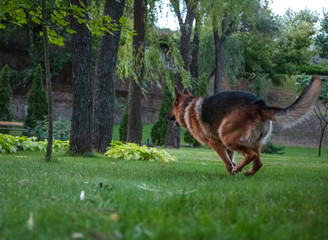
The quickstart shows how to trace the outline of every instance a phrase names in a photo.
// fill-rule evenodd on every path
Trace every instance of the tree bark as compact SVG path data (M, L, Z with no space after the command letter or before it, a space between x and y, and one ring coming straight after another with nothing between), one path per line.
M73 107L70 142L70 150L75 154L88 154L92 152L92 141L90 140L92 123L92 88L91 65L92 60L91 53L91 34L85 23L80 24L75 18L71 16L71 28L77 32L72 35L72 60L73 82ZM70 0L71 4L81 7L80 1L87 7L87 0ZM87 18L87 14L85 12L85 18Z
M141 107L141 102L142 94L140 85L143 81L144 69L144 63L143 63L145 52L145 44L146 18L146 0L134 0L134 30L138 34L133 37L133 47L134 67L134 71L137 79L131 79L130 81L128 102L129 106L128 126L127 141L136 143L141 145L142 135Z
M225 40L223 36L220 37L217 30L213 30L215 46L215 64L216 66L215 71L214 90L214 94L221 92L222 88L223 67L223 56L224 42Z
M94 85L94 89L93 126L93 147L99 152L105 152L106 148L110 145L112 138L114 118L113 117L115 92L114 88L116 73L116 64L120 38L121 29L120 26L118 31L112 31L113 35L107 32L105 34L102 38L98 50L98 54L96 66L96 76ZM123 14L125 0L118 2L115 0L106 0L105 2L104 15L110 16L114 22L119 24L119 21Z
M48 99L48 142L46 150L45 161L50 161L51 159L52 152L53 136L53 122L52 95L51 77L50 70L49 49L48 42L48 38L46 22L46 1L42 0L42 18L43 22L42 27L44 46L45 68L45 75L47 91Z

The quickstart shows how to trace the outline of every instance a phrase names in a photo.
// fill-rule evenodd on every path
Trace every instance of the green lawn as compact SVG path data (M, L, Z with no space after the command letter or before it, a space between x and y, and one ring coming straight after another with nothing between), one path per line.
M97 154L93 158L81 157L71 157L63 153L56 153L52 162L46 164L43 160L44 155L39 153L22 152L10 155L0 155L0 239L198 239L328 239L328 157L318 158L316 149L308 148L287 147L284 155L262 155L264 166L254 177L244 177L241 173L234 176L228 176L224 166L213 151L205 147L197 148L184 147L179 150L167 150L178 158L178 163L141 162L109 159ZM85 200L79 200L82 189L85 193Z

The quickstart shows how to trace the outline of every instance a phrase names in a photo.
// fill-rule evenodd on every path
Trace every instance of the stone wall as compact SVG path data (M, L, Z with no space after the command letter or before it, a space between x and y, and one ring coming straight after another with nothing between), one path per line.
M54 119L65 118L70 120L72 115L73 97L72 89L69 85L65 84L61 84L55 83L53 86L53 111ZM147 95L142 98L141 108L142 116L142 120L144 124L152 123L156 123L158 116L159 108L161 104L162 95L161 90L156 87L151 87L148 91ZM114 122L116 124L120 123L124 112L125 105L127 101L128 91L128 83L126 82L117 81L115 85L116 92L115 90L116 99L115 103ZM26 91L19 91L20 94L14 94L12 98L11 105L11 110L12 110L14 119L23 121L27 113L27 100L29 91L29 87L23 89Z

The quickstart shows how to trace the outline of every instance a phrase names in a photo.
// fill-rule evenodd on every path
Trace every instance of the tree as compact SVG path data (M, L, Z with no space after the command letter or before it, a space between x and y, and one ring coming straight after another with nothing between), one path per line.
M202 21L204 13L203 7L202 9L199 3L196 12L196 18L195 16L196 21L194 31L193 40L191 46L191 52L192 58L190 66L190 71L191 75L194 80L194 81L198 81L199 77L199 67L198 58L199 54L200 34L202 25Z
M49 50L48 43L48 35L46 21L47 23L46 4L46 0L42 0L42 18L43 22L42 26L43 40L44 45L45 71L46 84L47 88L48 102L48 142L46 150L45 161L50 161L51 159L52 150L53 138L53 111L52 102L53 104L52 95L52 88L50 70Z
M212 1L201 1L202 5L207 11L208 16L211 20L213 29L213 33L215 50L215 72L214 89L214 93L217 93L221 91L222 79L223 75L224 63L223 61L224 57L224 46L227 39L230 35L238 30L240 26L241 17L244 11L245 11L249 8L253 7L254 4L259 4L259 0L251 0L245 1L241 0L227 1Z
M198 1L190 0L183 0L185 10L180 10L180 0L170 0L171 4L178 19L181 34L179 48L179 52L181 56L183 65L183 69L179 68L180 64L176 61L178 68L178 74L176 77L175 83L178 87L181 92L185 84L185 86L189 85L187 80L190 69L191 58L190 55L190 41L192 32L192 28L196 13L196 9ZM165 147L180 148L180 128L174 126L171 121L168 126L165 143ZM185 19L183 19L183 12L185 11Z
M320 47L320 57L324 58L328 58L328 11L324 11L323 13L323 17L320 22L320 30L316 37L315 41L316 45Z
M115 95L114 86L116 74L116 67L117 55L119 46L121 29L119 22L123 14L125 0L118 1L114 0L105 0L104 15L110 17L112 22L114 22L117 26L117 31L109 32L105 32L105 35L101 39L98 49L98 54L96 66L96 75L94 85L94 99L93 122L93 145L96 150L103 153L110 144L112 139L113 125L114 99Z
M128 124L127 141L136 143L141 145L142 135L141 105L141 99L142 95L141 88L141 84L143 83L144 71L145 42L147 8L146 10L147 3L146 0L134 0L134 29L136 34L133 38L133 61L134 77L130 80L129 89L128 103L129 109L128 120Z
M314 54L310 47L314 43L313 37L316 33L315 29L315 25L318 20L317 14L312 12L309 10L302 10L298 12L294 12L289 9L281 20L281 34L275 42L274 63L273 71L279 74L286 74L291 75L296 74L300 74L299 69L300 66L306 65Z
M86 24L86 20L88 19L88 15L85 10L81 14L84 16L78 20L74 16L70 16L71 27L76 33L72 35L72 60L73 82L73 106L72 121L70 141L70 150L75 154L88 154L92 152L92 142L90 140L92 125L92 102L93 104L92 93L91 60L91 33ZM69 0L72 6L84 9L87 5L87 0Z
M10 108L10 102L12 91L9 81L10 77L9 73L9 69L8 65L5 65L2 69L0 75L0 120L5 121L11 121L12 119L12 114ZM9 133L10 130L1 130L0 132L5 133Z
M67 7L63 1L48 1L46 9L46 2L42 0L39 7L40 1L33 1L27 0L25 1L8 1L4 4L0 4L0 29L5 27L9 23L20 26L31 22L36 25L36 32L42 30L41 35L43 35L44 45L45 69L47 86L49 103L49 117L52 117L52 96L50 76L50 66L48 42L60 46L64 45L64 40L63 33L74 34L78 32L68 27L69 23L66 19L69 15L71 18L71 26L83 25L79 30L78 37L73 37L73 47L78 45L79 49L73 49L75 59L79 53L83 53L85 44L80 45L83 41L83 37L81 38L83 30L89 31L86 25L88 19L86 12L90 10L87 7L86 1L71 1L71 6ZM89 152L89 144L92 142L83 140L79 142L79 137L91 134L85 134L85 130L88 132L91 127L89 121L83 121L86 119L79 119L75 118L72 122L73 143L71 150L76 153L82 153L87 148ZM90 106L92 111L92 98L84 97L80 97L83 93L83 89L86 89L85 95L89 95L88 89L92 89L90 84L81 84L77 79L78 86L74 86L81 91L74 93L75 100L73 106L73 115L82 111L81 115L91 117L89 110ZM108 18L94 14L88 24L93 33L98 34L102 34L113 27ZM88 55L89 59L84 58L86 65L82 66L83 64L72 66L77 70L73 75L74 80L77 73L83 74L86 72L90 74L85 75L88 83L91 83L90 72L91 67L86 69L87 62L91 63L91 47L86 49L86 55ZM49 119L49 131L47 151L45 160L50 160L52 143L52 119ZM83 127L83 122L90 127ZM83 112L84 108L88 113ZM90 36L88 41L91 43ZM86 71L80 71L81 69Z
M171 4L178 19L181 34L179 46L179 51L183 61L183 66L185 71L188 72L190 71L191 56L190 53L190 43L192 31L193 23L195 19L197 6L198 1L192 0L184 0L183 2L185 10L180 8L181 5L179 0L170 0ZM181 91L183 88L183 80L186 86L186 80L183 74L180 70L176 80L176 84ZM183 14L185 15L185 19L183 19Z
M41 121L47 118L48 114L48 103L46 95L46 91L44 90L43 83L44 77L43 70L40 64L39 64L34 74L34 79L33 77L32 85L28 98L28 104L27 115L25 119L24 125L24 129L32 129L36 126L36 121L39 120Z

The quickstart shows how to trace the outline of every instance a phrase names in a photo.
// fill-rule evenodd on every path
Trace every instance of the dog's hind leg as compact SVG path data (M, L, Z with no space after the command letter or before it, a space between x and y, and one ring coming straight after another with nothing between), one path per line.
M226 149L226 147L220 141L212 139L209 140L209 145L215 150L223 161L227 170L229 175L233 174L232 173L231 171L236 164L234 163L232 158L230 157L233 157L233 151Z
M262 166L263 164L260 159L260 154L261 148L259 148L257 152L257 156L253 159L253 164L252 168L245 172L244 175L247 176L251 176L255 174Z
M234 149L235 150L242 153L244 157L244 159L235 166L232 170L232 174L235 174L242 171L243 168L248 164L253 161L257 158L258 158L258 154L256 152L249 148L245 146L239 145L240 146L235 146Z

